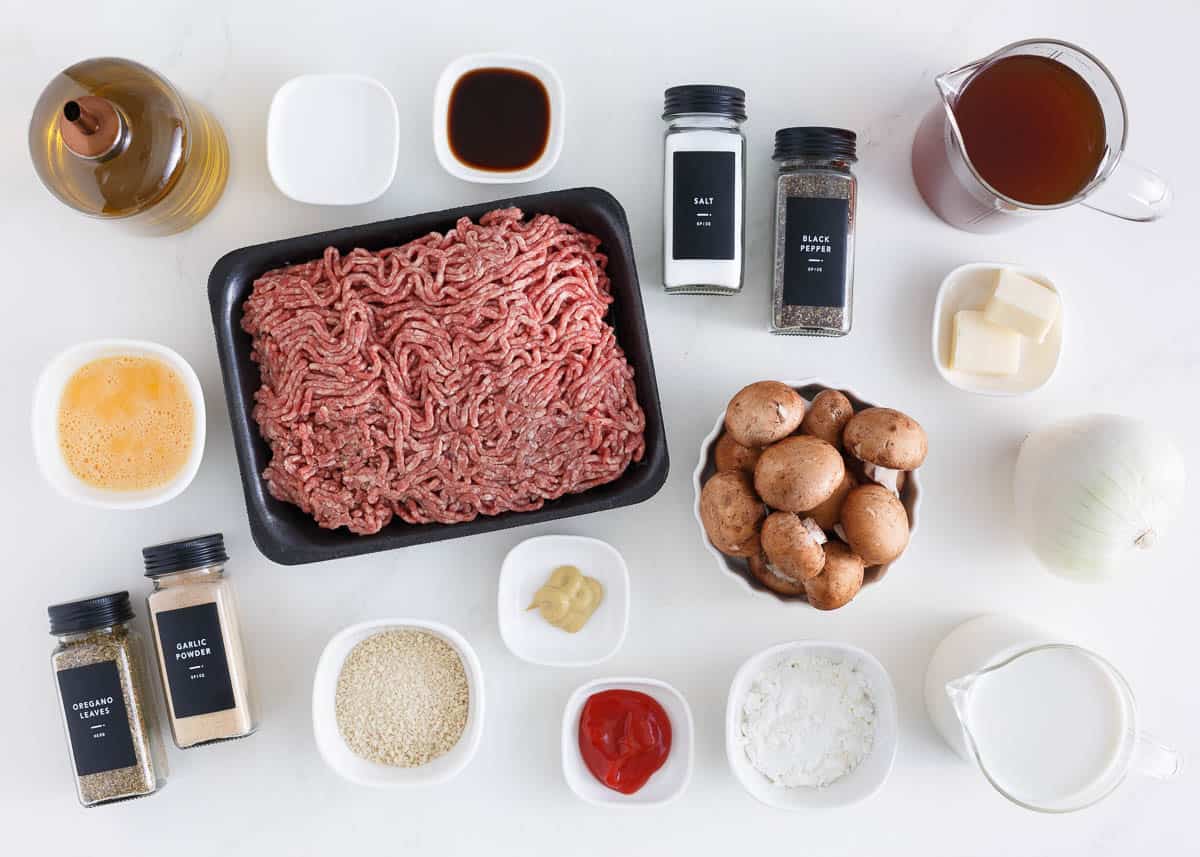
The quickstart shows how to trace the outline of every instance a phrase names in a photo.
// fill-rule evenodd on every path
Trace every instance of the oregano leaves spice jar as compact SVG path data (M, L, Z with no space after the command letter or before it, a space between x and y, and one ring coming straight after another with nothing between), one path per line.
M183 748L250 735L257 727L257 714L252 695L233 590L223 571L228 558L221 533L144 548L145 575L154 581L154 591L146 598L172 735L177 746Z
M122 591L49 606L50 633L59 639L51 658L80 803L86 807L150 795L166 783L166 762L159 735L144 659L142 637L129 626L134 616L128 592Z
M777 175L771 331L775 333L826 336L843 336L851 330L852 312L857 181L849 166L856 162L856 134L849 130L825 127L793 127L776 132L774 158L779 165Z
M744 265L745 140L740 127L747 117L745 92L737 87L712 85L675 86L665 91L663 118L668 125L664 141L664 287L670 293L735 294L741 291Z

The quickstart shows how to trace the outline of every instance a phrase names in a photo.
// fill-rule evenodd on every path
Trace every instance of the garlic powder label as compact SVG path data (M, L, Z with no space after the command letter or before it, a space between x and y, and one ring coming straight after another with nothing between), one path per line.
M137 762L119 675L115 662L106 661L60 671L56 674L77 775L82 776L133 766Z
M172 711L176 719L235 708L235 702L217 606L214 602L156 613L153 618L161 661L166 674Z

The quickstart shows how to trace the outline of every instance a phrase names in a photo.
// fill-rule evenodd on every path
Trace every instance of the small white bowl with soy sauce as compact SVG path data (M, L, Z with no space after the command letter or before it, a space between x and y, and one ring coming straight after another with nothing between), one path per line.
M563 146L565 122L565 99L562 84L554 70L540 60L511 54L489 53L463 56L450 63L443 72L434 91L433 134L436 157L449 174L466 181L497 184L529 182L545 176L556 164Z

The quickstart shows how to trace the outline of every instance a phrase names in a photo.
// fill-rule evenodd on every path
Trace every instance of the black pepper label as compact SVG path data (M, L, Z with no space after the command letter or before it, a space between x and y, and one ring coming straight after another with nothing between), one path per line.
M234 708L235 702L217 606L214 602L157 613L154 617L161 656L169 686L172 711L175 719L211 713Z
M795 306L842 307L847 305L846 278L848 221L850 200L842 199L792 197L787 199L785 214L784 282L783 299L785 304Z
M79 777L133 766L137 761L117 666L112 660L58 671L57 676L76 772Z
M680 151L673 154L673 229L671 255L673 259L734 260L736 239L734 217L736 164L734 152Z

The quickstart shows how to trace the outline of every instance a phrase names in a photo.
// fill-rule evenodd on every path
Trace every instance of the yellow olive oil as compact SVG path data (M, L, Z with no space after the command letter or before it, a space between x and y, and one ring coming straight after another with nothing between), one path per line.
M121 221L141 234L158 235L174 234L195 224L210 212L224 191L229 167L228 147L222 127L203 107L182 97L167 80L142 64L118 58L101 58L82 61L54 77L37 102L30 125L29 142L34 167L47 189L65 204L90 216Z

